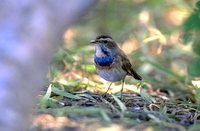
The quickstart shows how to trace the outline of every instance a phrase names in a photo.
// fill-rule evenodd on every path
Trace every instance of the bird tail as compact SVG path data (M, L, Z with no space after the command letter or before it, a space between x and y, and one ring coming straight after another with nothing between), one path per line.
M131 69L131 73L134 78L138 80L142 80L142 78L136 71L132 70Z

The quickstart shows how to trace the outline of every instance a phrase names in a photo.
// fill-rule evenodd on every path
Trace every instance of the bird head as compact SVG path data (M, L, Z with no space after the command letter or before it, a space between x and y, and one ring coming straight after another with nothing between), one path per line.
M117 46L116 42L111 38L113 37L106 35L101 35L97 37L96 38L95 40L91 40L90 43L92 43L96 45L96 47L108 48L106 49L111 50L112 50L117 47Z

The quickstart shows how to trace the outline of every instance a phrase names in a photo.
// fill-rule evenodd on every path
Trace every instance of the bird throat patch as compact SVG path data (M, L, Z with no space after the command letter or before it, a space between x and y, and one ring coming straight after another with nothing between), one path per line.
M95 55L95 56L94 60L97 65L102 66L110 66L113 62L113 58L111 56L107 56L99 57Z
M95 54L97 57L105 57L106 56L105 53L100 50L97 50Z

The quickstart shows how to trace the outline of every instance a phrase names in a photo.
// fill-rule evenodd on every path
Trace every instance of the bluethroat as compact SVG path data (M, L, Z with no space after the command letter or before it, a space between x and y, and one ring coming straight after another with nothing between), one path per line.
M97 36L95 40L92 40L89 42L95 44L95 51L94 60L96 68L97 74L104 79L111 82L106 92L104 93L106 94L110 88L113 82L122 81L121 96L122 97L123 88L124 84L125 77L128 75L133 77L138 80L142 80L142 78L133 68L128 58L125 54L118 46L116 42L110 36L106 35Z

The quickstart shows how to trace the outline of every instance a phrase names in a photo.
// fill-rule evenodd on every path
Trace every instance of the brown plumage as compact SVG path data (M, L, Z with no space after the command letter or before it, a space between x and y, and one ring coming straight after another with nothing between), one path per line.
M142 80L142 77L133 69L132 65L127 57L121 49L120 48L120 53L119 53L121 58L122 64L122 69L128 73L126 74L134 77L134 78L138 80Z
M105 35L100 35L102 36L98 36L95 40L93 40L90 42L95 44L95 55L94 59L97 72L102 78L108 81L112 82L121 81L121 79L123 83L122 85L121 94L122 94L124 82L124 80L127 75L132 76L136 79L138 80L142 80L142 78L133 68L133 67L128 58L125 54L118 46L114 40L113 41L112 37ZM107 94L107 92L111 86L111 84L106 92Z

